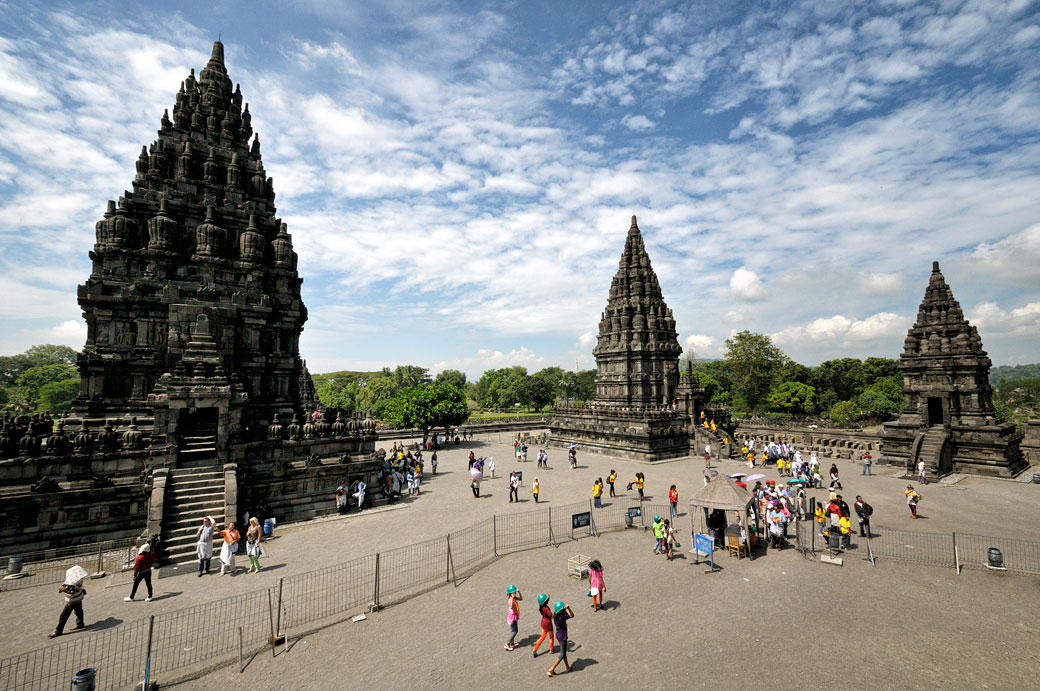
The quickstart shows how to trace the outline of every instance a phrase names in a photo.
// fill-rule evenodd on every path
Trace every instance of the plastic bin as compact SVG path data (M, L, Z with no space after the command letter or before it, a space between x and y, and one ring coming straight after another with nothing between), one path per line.
M265 519L263 526L263 533L265 537L269 537L272 535L275 524L274 519Z
M21 573L23 566L23 556L13 556L8 559L7 574L10 575Z
M72 691L94 691L95 687L95 682L96 672L95 668L87 668L79 671L74 674L71 681L71 687Z

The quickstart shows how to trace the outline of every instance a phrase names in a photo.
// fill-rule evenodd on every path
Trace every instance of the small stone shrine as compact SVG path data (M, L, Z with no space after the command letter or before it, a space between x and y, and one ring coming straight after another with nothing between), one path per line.
M883 462L913 470L919 458L925 461L929 474L942 476L953 472L1006 477L1014 476L1027 466L1019 447L1022 437L1013 424L1000 423L995 414L989 377L990 363L976 328L969 324L939 269L938 262L934 262L930 279L914 325L908 333L898 365L903 378L904 400L903 414L896 420L885 424L882 439Z
M653 461L689 456L695 431L693 421L699 417L704 393L692 372L680 384L679 361L681 350L672 312L665 303L659 282L648 257L637 221L633 215L617 273L611 284L608 301L600 319L598 340L593 352L597 365L595 399L585 405L557 404L550 422L551 446L563 447L576 442L583 453L597 453L638 460Z
M6 493L0 516L0 546L33 538L62 543L135 535L162 542L165 556L192 549L188 538L203 515L213 514L219 521L241 519L241 510L261 511L283 522L335 510L330 498L337 484L351 477L374 477L375 422L329 411L316 412L315 390L299 351L299 338L306 319L292 238L276 213L273 182L265 170L249 109L224 67L224 46L218 40L204 69L182 81L172 113L164 112L155 142L141 149L132 186L97 221L92 272L77 294L89 332L78 362L82 387L71 417L51 428L50 420L4 419L0 431L0 482ZM61 500L44 495L62 489Z

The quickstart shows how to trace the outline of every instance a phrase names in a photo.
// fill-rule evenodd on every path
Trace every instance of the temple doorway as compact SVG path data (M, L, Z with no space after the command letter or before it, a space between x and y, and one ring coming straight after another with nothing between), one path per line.
M944 424L942 399L937 397L930 397L927 399L928 411L928 426L941 426Z

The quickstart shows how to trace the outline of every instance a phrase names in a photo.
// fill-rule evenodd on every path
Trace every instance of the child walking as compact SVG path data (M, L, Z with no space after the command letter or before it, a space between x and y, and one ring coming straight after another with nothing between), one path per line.
M605 585L603 577L603 568L601 563L597 560L592 560L589 564L589 577L590 589L589 593L592 598L592 607L594 611L598 611L602 606L604 601Z
M567 673L571 671L571 667L567 658L568 630L567 621L574 617L573 610L562 601L556 601L554 604L554 620L556 635L556 639L560 645L560 653L547 673L551 677L556 676L555 669L562 660L565 664Z
M510 584L507 588L507 594L508 598L507 607L507 622L510 626L510 637L508 641L504 646L505 650L511 651L516 648L515 641L518 631L519 607L518 602L522 600L522 595L515 585Z
M555 639L553 633L553 613L548 603L550 595L542 593L537 598L541 618L541 635L534 646L533 653L533 657L537 657L539 647L548 636L550 649L550 654L555 653Z

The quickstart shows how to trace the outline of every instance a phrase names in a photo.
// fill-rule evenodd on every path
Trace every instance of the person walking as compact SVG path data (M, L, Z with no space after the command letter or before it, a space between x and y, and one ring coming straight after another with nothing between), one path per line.
M644 492L645 478L642 472L636 473L636 486L638 493L640 502L644 501Z
M918 519L917 507L921 497L919 493L915 491L912 485L908 485L904 493L910 510L912 519Z
M862 496L857 495L854 505L854 509L858 517L859 531L860 537L870 537L870 517L873 510L871 506L863 500Z
M145 600L147 602L152 601L153 592L151 580L151 575L152 567L155 562L155 557L151 550L151 544L145 543L139 549L139 553L135 560L133 571L133 583L131 594L123 599L128 602L133 601L140 583L144 581L146 585L148 594Z
M259 559L263 552L260 545L262 537L262 531L257 517L251 517L249 521L249 526L246 537L246 552L250 566L248 572L252 573L260 571Z
M664 522L660 515L654 515L652 526L655 539L655 544L653 550L653 554L660 554L664 552L663 546L664 532Z
M849 517L844 515L839 518L840 542L842 549L849 550L851 543L851 525Z
M223 541L220 554L221 570L219 575L224 575L226 568L233 576L235 569L235 555L238 548L237 546L241 536L234 522L230 522L221 534Z
M213 553L215 522L212 517L206 516L196 533L197 544L196 547L196 553L198 560L198 569L197 576L202 577L203 573L209 574L211 561Z
M548 604L549 598L548 594L543 593L538 596L537 600L541 617L541 635L535 644L532 653L533 657L537 657L539 647L547 636L549 640L550 654L555 653L555 638L553 634L553 614L552 610Z
M710 467L711 451L711 444L707 443L704 448L704 452L705 466L706 468Z
M539 478L535 477L533 482L531 491L534 499L537 504L539 500L540 487Z
M592 607L595 612L601 609L604 602L605 584L603 576L603 567L600 561L595 559L589 562L589 581L590 587L589 594L592 598Z
M872 456L868 449L863 455L862 459L863 465L861 475L865 475L869 476L872 475Z
M829 473L830 479L830 488L833 489L836 487L839 489L844 489L840 481L838 469L836 465L832 463Z
M65 626L71 614L76 613L76 623L72 630L79 630L85 627L83 603L86 592L82 585L83 580L86 576L85 570L81 570L83 578L76 580L69 580L68 573L65 582L58 588L58 592L64 596L65 603L54 631L48 634L48 638L55 638L63 634Z
M512 651L517 647L515 641L518 631L519 609L518 602L523 600L522 595L515 585L510 584L507 588L507 622L510 627L510 636L504 647L505 650Z
M597 478L592 487L593 504L594 508L602 508L601 497L603 486L601 478Z
M609 497L616 497L615 490L615 483L617 478L617 474L615 470L611 468L607 481L609 485Z
M494 479L495 466L495 462L493 457L489 457L487 466L490 474L490 479Z
M519 499L518 492L520 484L519 478L517 476L515 471L510 472L509 485L509 502L511 503L515 502L519 503Z
M438 457L436 449L432 454L431 459L432 474L437 475Z
M670 514L670 518L674 519L678 517L677 505L678 499L678 493L675 485L674 484L670 486L669 494Z
M567 673L571 671L571 667L567 658L567 648L569 640L568 633L568 626L567 622L574 617L573 610L561 600L554 602L554 620L556 636L556 640L560 647L559 655L547 673L550 677L556 676L555 669L562 660L565 664Z
M923 485L927 485L926 470L926 465L922 458L918 458L917 467L918 477L919 483Z
M675 542L675 528L667 518L664 522L663 536L664 550L667 560L671 561Z

